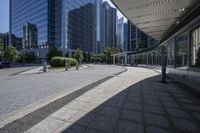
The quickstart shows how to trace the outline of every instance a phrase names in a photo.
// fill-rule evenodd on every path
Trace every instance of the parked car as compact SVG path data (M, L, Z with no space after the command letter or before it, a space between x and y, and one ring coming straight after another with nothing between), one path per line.
M10 62L0 61L0 66L1 70L3 68L9 68L10 66Z

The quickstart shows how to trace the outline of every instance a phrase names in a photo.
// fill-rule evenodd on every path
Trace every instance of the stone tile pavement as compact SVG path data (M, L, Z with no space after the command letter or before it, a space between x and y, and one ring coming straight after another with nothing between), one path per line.
M161 78L158 72L144 68L128 68L128 71L113 78L105 82L90 90L66 105L59 110L55 112L25 132L28 133L55 133L59 132L68 133L191 133L200 133L200 101L189 94L169 81L166 85L159 82Z

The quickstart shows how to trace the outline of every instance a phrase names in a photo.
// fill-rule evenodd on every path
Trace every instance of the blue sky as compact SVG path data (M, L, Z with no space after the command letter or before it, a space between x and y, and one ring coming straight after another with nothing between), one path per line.
M9 30L9 0L0 0L0 33L8 32Z
M9 0L0 0L0 33L4 33L9 31ZM113 8L115 6L109 1L111 0L102 0L104 1L108 1ZM118 17L121 18L123 16L118 10Z

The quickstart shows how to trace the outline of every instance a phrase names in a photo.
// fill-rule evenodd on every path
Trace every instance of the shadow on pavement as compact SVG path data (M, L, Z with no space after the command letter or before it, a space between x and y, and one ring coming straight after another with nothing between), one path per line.
M195 99L189 95L180 88L171 83L165 84L158 82L161 78L160 76L155 76L134 84L123 91L114 96L107 101L100 105L96 108L74 123L69 127L62 132L65 133L144 133L160 133L175 132L173 133L182 132L200 132L200 112L199 100Z

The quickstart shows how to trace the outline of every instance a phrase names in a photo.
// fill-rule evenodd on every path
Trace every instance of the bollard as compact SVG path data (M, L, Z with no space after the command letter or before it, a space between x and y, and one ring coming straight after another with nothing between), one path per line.
M79 68L79 64L77 62L76 69L77 71Z
M43 72L46 73L47 71L47 62L45 60L43 63Z
M65 71L68 71L69 64L67 60L65 63Z

